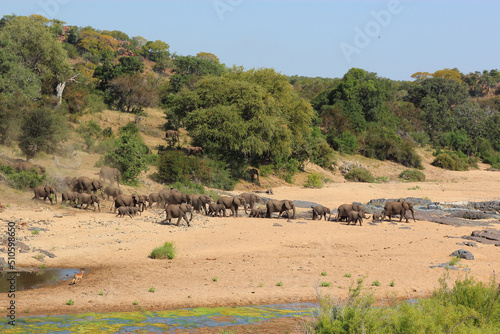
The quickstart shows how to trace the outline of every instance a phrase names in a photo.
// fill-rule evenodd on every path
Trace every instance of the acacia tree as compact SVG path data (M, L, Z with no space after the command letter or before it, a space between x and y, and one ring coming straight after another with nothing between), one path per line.
M146 107L154 107L158 105L158 92L156 88L148 79L145 75L139 74L131 75L120 76L114 79L110 82L109 87L114 102L119 109L128 112L137 113L142 111Z

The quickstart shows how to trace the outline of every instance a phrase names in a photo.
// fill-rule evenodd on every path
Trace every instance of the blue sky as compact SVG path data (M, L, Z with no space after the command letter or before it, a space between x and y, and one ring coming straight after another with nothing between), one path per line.
M51 19L56 18L76 26L90 26L102 30L120 30L131 36L141 36L149 40L162 40L170 45L170 51L182 55L194 55L199 52L212 52L227 66L238 65L247 69L268 67L284 74L317 77L342 77L351 67L357 67L394 80L411 80L411 74L420 71L432 72L445 68L457 68L464 73L500 68L500 0L462 1L458 0L412 1L397 0L371 1L355 1L297 0L293 1L209 0L112 0L0 0L0 14L30 15L36 13Z

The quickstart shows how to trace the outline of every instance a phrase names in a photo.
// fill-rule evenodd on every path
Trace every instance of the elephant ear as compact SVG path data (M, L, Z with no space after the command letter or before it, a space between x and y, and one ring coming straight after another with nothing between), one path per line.
M410 205L411 203L404 201L403 201L402 205L405 210L409 210L410 209Z

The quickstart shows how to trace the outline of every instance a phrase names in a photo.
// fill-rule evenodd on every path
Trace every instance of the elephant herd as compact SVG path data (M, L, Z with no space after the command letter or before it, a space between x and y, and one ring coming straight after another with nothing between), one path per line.
M408 218L406 215L407 210L411 212L413 220L415 221L413 205L411 202L405 201L390 201L386 202L382 213L373 213L372 217L374 221L383 221L387 216L390 222L393 216L400 215L400 223L404 217L408 224ZM365 214L366 213L363 206L355 203L351 204L343 204L338 207L338 212L335 221L346 221L347 225L359 223L360 227L365 219L371 218ZM331 210L323 206L320 205L312 207L313 220L319 219L323 219L327 220L326 216L328 215L328 220L331 220Z

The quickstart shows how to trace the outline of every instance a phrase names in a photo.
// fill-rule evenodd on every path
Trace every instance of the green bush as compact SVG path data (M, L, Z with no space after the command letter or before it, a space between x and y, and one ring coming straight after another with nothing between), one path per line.
M158 166L157 181L168 183L180 182L181 184L200 183L209 187L227 190L233 190L236 182L231 175L225 163L207 158L186 155L184 152L176 150L168 150L161 153L157 164Z
M338 137L334 138L331 140L332 144L332 147L338 151L339 152L349 154L355 154L358 148L358 139L349 131L344 131Z
M37 186L44 184L46 180L46 174L44 173L40 175L35 171L22 171L16 172L11 166L5 165L0 165L0 171L5 174L7 180L10 187L21 190L33 189Z
M375 181L374 177L373 176L370 171L367 170L362 168L353 168L347 173L344 176L346 180L357 182L366 182L371 183Z
M309 174L307 178L307 180L304 185L304 187L311 188L321 188L323 185L323 178L321 174L314 172L310 174Z
M137 127L134 123L130 123L119 129L120 137L114 140L112 147L107 151L97 164L99 166L105 165L118 168L121 171L123 183L131 185L137 185L137 178L141 172L148 170L148 164L152 164L155 158L140 136Z
M260 176L265 177L269 176L269 175L273 174L274 169L274 165L270 164L268 165L263 165L259 166L260 174Z
M150 258L155 259L174 259L176 254L176 248L174 243L172 242L165 242L164 245L155 248L150 254Z
M323 168L327 169L332 170L336 164L336 155L334 150L329 146L327 142L321 140L318 144L313 147L310 158L311 162Z
M420 299L415 303L402 302L391 307L373 307L374 300L371 294L362 293L362 280L358 280L357 286L350 288L348 302L342 305L328 297L320 297L320 306L312 322L305 324L306 333L429 333L497 333L500 326L500 285L497 285L494 279L487 285L470 278L456 280L453 288L449 288L444 277L440 282L440 286L429 299Z
M470 168L478 168L477 163L479 159L476 157L468 157L461 152L441 151L439 148L434 154L436 157L431 164L434 166L439 167L445 169L456 171L466 171Z
M422 172L418 170L414 169L407 169L405 170L399 174L399 178L406 180L406 181L417 182L425 181L425 174Z

